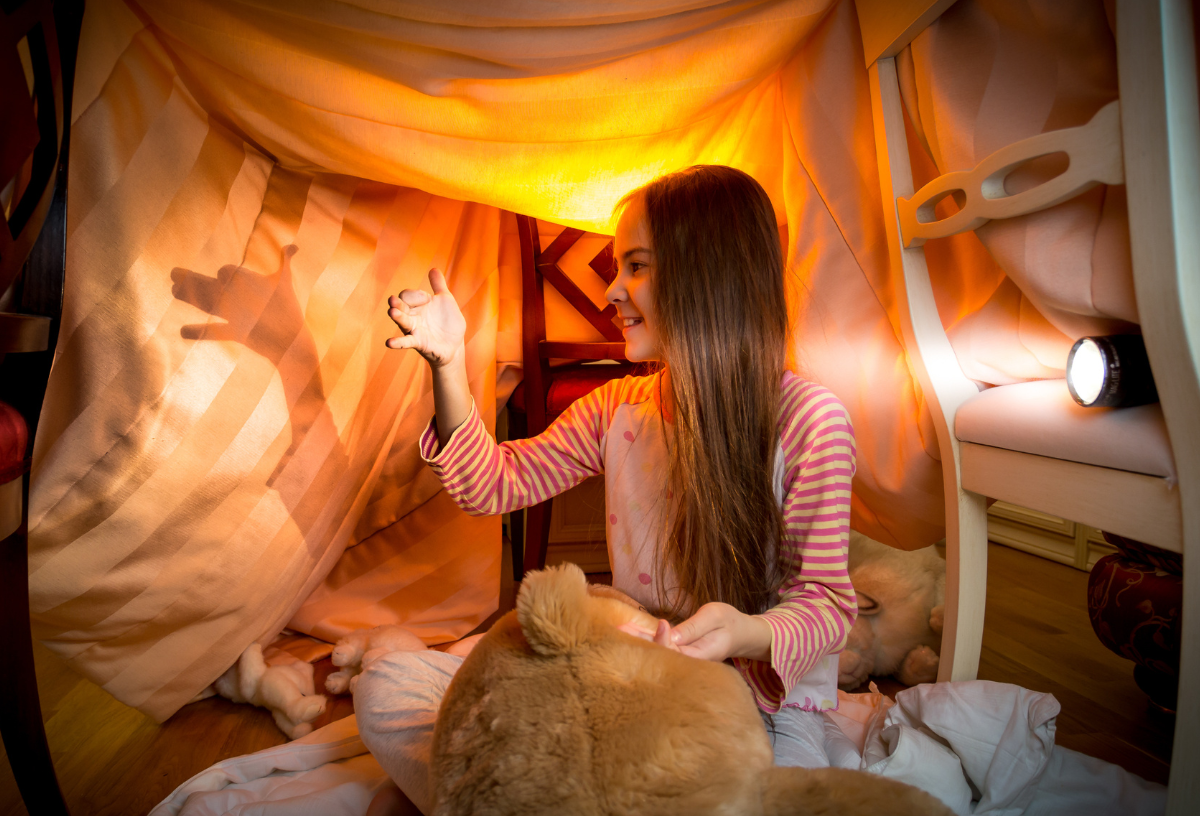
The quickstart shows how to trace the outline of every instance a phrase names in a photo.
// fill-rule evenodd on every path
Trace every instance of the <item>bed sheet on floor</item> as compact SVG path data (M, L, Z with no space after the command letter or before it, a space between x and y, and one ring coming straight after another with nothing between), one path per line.
M376 793L391 781L362 743L354 717L346 717L313 732L303 738L255 753L223 760L189 779L152 810L149 816L296 816L363 816Z
M879 693L839 695L839 710L826 713L826 748L832 766L880 774L927 790L963 816L1106 816L1151 816L1165 811L1166 789L1106 762L1054 745L1055 719L1061 708L1054 696L988 680L920 685L898 693L894 702ZM153 810L149 816L363 816L376 792L389 782L386 775L359 739L355 718L344 718L291 743L218 763L184 783Z

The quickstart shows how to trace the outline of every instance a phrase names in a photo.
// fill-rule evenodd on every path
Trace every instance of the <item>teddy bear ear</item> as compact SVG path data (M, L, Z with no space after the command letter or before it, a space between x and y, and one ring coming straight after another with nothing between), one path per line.
M866 616L877 615L882 611L879 602L871 596L861 591L856 591L858 610L859 616Z
M537 653L547 655L565 654L585 643L590 627L587 606L588 602L586 578L578 566L568 563L557 567L529 573L523 579L517 601L517 616L526 639Z

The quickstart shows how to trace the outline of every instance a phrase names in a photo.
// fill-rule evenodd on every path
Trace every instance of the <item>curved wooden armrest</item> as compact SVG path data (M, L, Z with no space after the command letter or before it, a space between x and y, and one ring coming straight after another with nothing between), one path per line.
M45 316L8 313L0 313L0 354L6 353L43 351L48 349L51 319Z

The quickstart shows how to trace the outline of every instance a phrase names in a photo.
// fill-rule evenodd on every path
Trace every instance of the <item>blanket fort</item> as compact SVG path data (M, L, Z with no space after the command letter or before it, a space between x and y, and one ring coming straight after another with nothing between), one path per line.
M499 562L499 520L468 518L453 507L417 456L416 436L433 411L427 375L414 355L385 354L386 298L441 266L468 318L468 368L477 405L489 424L515 381L519 360L519 260L513 212L606 234L614 203L628 190L662 173L699 163L729 164L754 175L773 199L792 290L795 365L836 393L849 410L860 442L852 526L881 542L914 549L942 537L942 491L936 439L899 339L895 282L888 268L866 73L853 3L809 0L522 3L507 12L481 0L399 5L307 2L96 0L87 4L74 94L66 308L34 462L30 566L35 635L119 699L163 720L232 664L247 645L287 626L328 640L360 627L400 621L431 644L463 635L495 609ZM943 320L969 377L1001 384L1060 373L1073 338L1135 321L1121 196L1102 187L1044 212L952 238L929 250ZM1039 14L1014 22L987 0L961 0L901 56L916 168L927 175L969 167L998 146L1044 130L1081 124L1117 94L1112 35L1102 2L1041 0Z

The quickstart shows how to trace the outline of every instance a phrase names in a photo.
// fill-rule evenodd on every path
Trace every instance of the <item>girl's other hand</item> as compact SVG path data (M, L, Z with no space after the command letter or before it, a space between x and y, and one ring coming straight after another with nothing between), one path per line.
M390 297L388 315L404 333L386 340L386 345L393 349L413 348L435 369L446 365L463 353L466 322L440 270L430 269L429 278L433 296L421 290L405 289L397 296Z
M659 620L656 632L650 632L632 623L620 625L619 630L691 657L720 662L732 657L740 657L770 662L771 630L764 618L744 614L728 604L708 603L694 615L673 629L666 620Z
M731 605L715 602L704 605L691 617L674 628L664 626L665 622L661 622L655 637L656 642L692 657L719 662L732 657L739 657L765 661L770 661L771 628L762 617L743 614Z

